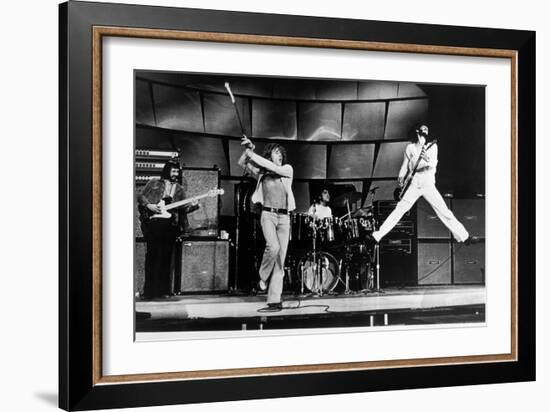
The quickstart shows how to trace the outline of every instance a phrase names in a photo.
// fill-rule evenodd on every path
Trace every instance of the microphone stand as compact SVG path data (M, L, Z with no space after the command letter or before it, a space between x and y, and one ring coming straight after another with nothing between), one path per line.
M236 218L235 235L235 274L234 287L237 291L237 277L239 266L240 232L241 218L240 207L241 209L240 194L241 196L240 189L236 191L238 195L237 202ZM235 110L240 127L243 138L246 136L238 108L236 104L236 101L228 82L225 82L224 86L228 92L232 103ZM245 170L243 170L243 175L244 177ZM242 179L241 182L242 185Z

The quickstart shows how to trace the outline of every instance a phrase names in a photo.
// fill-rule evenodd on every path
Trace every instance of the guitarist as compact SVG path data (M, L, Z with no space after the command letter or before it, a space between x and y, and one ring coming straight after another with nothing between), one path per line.
M435 177L438 160L438 145L427 143L429 132L428 126L423 124L416 128L414 141L407 146L405 150L403 162L399 172L398 182L400 187L404 185L407 177L412 174L419 158L418 166L410 184L395 208L380 227L378 231L371 233L377 243L397 224L402 217L413 205L420 196L424 197L434 210L437 216L451 232L458 242L472 243L473 239L469 239L469 234L463 226L449 209L435 185Z
M146 300L169 297L171 293L170 280L170 271L172 255L176 238L184 230L187 221L186 214L198 209L199 205L196 201L186 207L182 207L174 210L170 219L149 219L150 215L162 212L158 204L163 199L167 204L185 199L184 189L181 184L181 175L178 161L173 159L167 162L164 166L160 178L154 178L149 181L138 195L137 200L140 213L141 228L146 241L145 272L145 281L142 299Z

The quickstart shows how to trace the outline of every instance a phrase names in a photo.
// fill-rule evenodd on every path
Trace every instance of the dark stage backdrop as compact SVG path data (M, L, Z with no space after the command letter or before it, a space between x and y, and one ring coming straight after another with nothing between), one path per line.
M439 160L437 178L438 186L442 192L449 192L454 193L456 197L472 197L473 195L485 193L485 86L447 86L423 85L422 87L430 97L429 123L431 133L438 138L439 154Z
M429 122L431 134L439 139L438 186L443 193L453 193L458 197L470 197L484 192L485 148L485 88L481 86L432 85L397 82L322 80L245 77L148 72L136 72L136 148L181 149L183 162L186 167L218 167L221 172L221 186L227 190L221 205L221 216L234 216L234 209L230 199L234 186L243 175L236 162L241 152L239 124L233 107L224 87L224 82L230 82L247 135L255 140L259 154L267 142L278 141L285 146L294 169L298 211L306 211L319 184L327 180L336 185L352 185L363 192L362 204L370 203L374 198L366 192L377 185L376 200L391 199L403 153L413 127L418 122Z

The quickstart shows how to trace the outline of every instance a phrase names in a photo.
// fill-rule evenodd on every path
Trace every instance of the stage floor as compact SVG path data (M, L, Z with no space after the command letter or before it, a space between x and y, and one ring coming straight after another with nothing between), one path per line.
M320 297L288 295L283 295L283 310L274 312L264 312L266 305L266 296L206 295L186 295L168 298L164 300L148 301L136 300L136 332L202 330L231 330L247 328L250 323L258 327L287 328L357 326L370 326L400 323L405 324L425 324L473 322L484 322L486 295L484 285L470 285L468 286L439 286L386 289L382 292L373 292L350 294L327 295Z

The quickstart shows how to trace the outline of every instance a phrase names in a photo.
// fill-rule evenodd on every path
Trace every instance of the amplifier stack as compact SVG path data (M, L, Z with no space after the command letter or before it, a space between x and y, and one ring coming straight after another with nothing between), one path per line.
M219 240L219 226L220 204L219 196L209 196L200 199L200 209L185 216L184 231L174 248L174 252L172 256L172 274L171 285L172 293L208 293L225 291L229 290L230 248L229 239ZM164 165L171 159L180 160L180 151L171 150L138 148L135 152L135 189L137 194L151 178L160 178ZM197 168L181 167L181 182L186 198L203 195L206 191L220 189L220 171L217 167L207 168ZM136 206L135 215L135 234L136 240L134 252L134 267L136 292L142 291L143 286L146 245L143 236L138 218L139 214Z
M485 250L484 238L485 234L485 199L481 196L475 198L465 199L445 199L446 204L471 235L480 238L482 242L468 246L454 241L452 235L438 217L428 202L421 197L415 205L380 243L381 286L447 285L462 284L483 284L485 280L485 264L484 260ZM380 225L394 209L397 201L377 201L374 207Z
M466 247L460 247L455 244L455 249L453 255L453 284L481 284L485 283L485 241ZM459 199L453 200L453 211L458 220L462 222L471 236L476 236L484 240L485 236L485 198L478 197L473 199Z
M416 253L416 226L415 217L416 213L415 208L411 208L385 237L380 243L380 261L381 269L380 282L382 287L403 286L412 286L416 285L416 273L415 269ZM396 208L397 201L378 201L374 202L374 207L379 224L382 224L391 212Z
M160 176L165 163L171 159L179 158L180 153L177 151L171 150L139 148L135 150L135 180L136 186L141 186L147 183L152 178Z
M484 241L474 245L466 246L453 240L452 235L425 200L422 198L417 201L417 285L424 285L483 284L485 281L484 272L485 265L483 260L485 247ZM485 201L483 197L478 197L467 199L445 199L446 204L458 220L463 224L470 235L484 239L485 233Z

